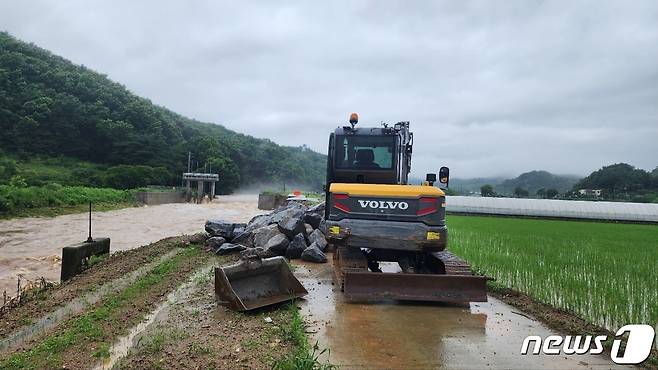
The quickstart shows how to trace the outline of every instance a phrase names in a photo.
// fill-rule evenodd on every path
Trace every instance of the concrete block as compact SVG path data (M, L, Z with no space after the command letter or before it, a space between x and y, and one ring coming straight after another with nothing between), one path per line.
M85 242L65 247L62 250L62 258L61 281L65 281L80 273L85 259L95 255L97 256L110 253L110 238L96 238L91 242Z

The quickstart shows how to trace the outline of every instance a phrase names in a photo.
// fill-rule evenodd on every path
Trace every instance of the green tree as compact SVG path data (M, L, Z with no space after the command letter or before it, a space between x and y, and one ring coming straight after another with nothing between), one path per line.
M520 187L516 187L514 190L514 193L515 197L520 198L526 198L529 196L529 192L526 190Z
M492 185L488 184L484 184L486 185L481 186L480 191L482 197L494 197L497 195L496 194Z
M652 179L650 174L642 169L638 169L626 163L612 164L614 165L605 166L579 181L574 187L574 190L583 189L599 189L603 190L604 197L615 199L619 198L623 199L628 197L628 195L652 188Z
M556 189L551 188L551 189L546 190L546 198L551 199L552 199L556 198L559 194L558 190Z
M5 157L0 157L0 184L8 182L12 177L17 174L17 167L16 162L12 159Z
M324 182L326 156L303 147L287 147L231 131L220 125L201 122L184 117L133 94L123 86L110 80L106 76L70 62L36 46L19 41L5 32L0 32L0 142L0 148L17 157L37 154L47 156L61 155L111 167L105 177L90 179L89 183L111 184L119 188L164 182L168 185L180 184L181 175L186 169L188 152L192 152L200 167L216 162L214 167L223 173L220 183L221 191L228 192L242 185L285 180L291 183L318 186ZM0 182L7 182L12 175L5 175L1 169Z
M545 188L541 188L536 191L536 196L540 198L546 198L547 194L547 190Z
M216 194L229 194L240 186L240 175L237 167L230 159L216 158L212 158L208 161L212 168L212 172L219 174L219 180L216 184Z

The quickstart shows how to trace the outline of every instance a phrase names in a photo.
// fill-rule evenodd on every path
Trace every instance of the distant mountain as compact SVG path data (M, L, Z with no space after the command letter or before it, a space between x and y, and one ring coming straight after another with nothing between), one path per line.
M495 186L495 191L499 194L513 194L515 188L519 187L529 192L530 196L534 196L538 189L555 189L562 193L571 190L575 184L579 181L580 177L572 175L556 175L546 171L540 170L536 170L534 171L526 172L513 179L506 180Z
M482 178L472 178L466 179L458 178L450 179L450 188L456 191L460 194L465 195L472 193L479 193L482 186L487 184L495 186L499 184L506 179L503 177L484 177Z

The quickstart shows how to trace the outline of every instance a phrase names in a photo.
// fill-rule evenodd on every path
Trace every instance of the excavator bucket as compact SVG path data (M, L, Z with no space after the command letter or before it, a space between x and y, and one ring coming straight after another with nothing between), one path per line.
M242 260L237 264L225 267L215 267L215 291L220 300L220 304L224 305L231 309L239 311L246 311L273 304L301 297L309 293L294 276L290 270L284 257L273 257L271 258Z
M345 272L344 293L348 301L365 301L389 299L419 301L431 301L456 303L475 302L487 302L486 285L487 277L466 275L417 274L397 273L351 272Z

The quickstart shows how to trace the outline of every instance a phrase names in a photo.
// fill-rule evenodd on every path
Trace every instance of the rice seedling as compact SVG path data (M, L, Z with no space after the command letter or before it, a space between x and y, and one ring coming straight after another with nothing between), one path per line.
M523 292L540 301L572 312L593 323L613 331L626 324L648 324L655 326L658 321L658 226L650 225L571 221L448 215L448 222L450 229L450 249L470 262L478 272L495 278L498 284Z

